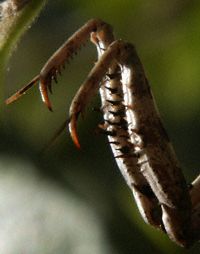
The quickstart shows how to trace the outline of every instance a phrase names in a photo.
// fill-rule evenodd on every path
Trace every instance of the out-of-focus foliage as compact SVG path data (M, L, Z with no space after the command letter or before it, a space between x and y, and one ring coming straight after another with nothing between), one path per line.
M87 1L82 0L76 1L59 0L50 2L35 23L22 39L11 59L6 71L5 98L34 77L39 71L50 55L75 31L88 20L94 17L98 17L108 22L113 26L116 37L134 43L143 63L167 130L174 144L188 182L192 180L199 171L199 133L200 123L199 119L200 41L200 2L187 0L149 1L143 0L137 1L129 0L121 1L117 0ZM62 195L67 195L71 192L88 205L102 220L106 229L104 235L108 242L120 253L126 254L147 252L150 253L199 253L200 249L197 243L190 251L185 251L176 246L164 235L147 226L140 217L129 190L122 178L113 159L105 137L95 134L95 128L102 118L101 114L91 111L92 105L87 110L84 119L80 119L78 128L82 149L78 152L73 145L66 131L48 151L41 156L40 152L56 130L67 116L70 102L76 91L93 65L96 58L96 53L93 45L88 44L68 66L57 84L53 84L53 94L52 99L54 112L50 113L42 104L38 90L35 88L17 102L4 108L4 121L6 128L1 129L1 153L5 153L9 158L16 157L36 162L36 173L39 179L44 176L54 190L54 183L62 187ZM93 102L93 107L100 104L96 98ZM16 197L16 202L20 202Z
M1 156L0 161L0 200L1 204L0 211L1 215L0 242L0 247L1 253L8 254L24 253L35 254L41 253L50 254L60 253L77 254L83 254L94 253L98 254L107 253L112 253L106 238L101 222L87 204L80 199L66 191L54 183L49 182L35 174L35 169L33 165L24 161Z
M16 45L20 37L29 27L44 5L46 0L37 0L33 1L25 0L22 1L18 0L6 0L4 1L0 1L0 57L1 61L0 62L0 84L1 88L4 81L4 77L3 73L5 70L5 66L8 60L8 59ZM2 92L2 87L1 90ZM2 100L2 95L1 98Z

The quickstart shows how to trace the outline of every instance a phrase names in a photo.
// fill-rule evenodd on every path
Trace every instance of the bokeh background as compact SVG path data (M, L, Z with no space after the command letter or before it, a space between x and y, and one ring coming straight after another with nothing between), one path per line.
M0 250L1 254L32 253L67 253L71 254L96 253L117 253L121 254L144 253L200 253L199 243L189 250L184 250L174 244L163 234L146 225L140 217L131 194L114 161L106 137L94 133L97 125L102 119L101 114L93 111L91 107L100 107L98 95L87 109L84 119L80 119L78 129L82 149L77 151L70 138L67 129L48 150L42 150L66 118L71 100L96 60L96 52L94 47L89 43L66 68L58 84L54 84L52 100L54 112L49 112L41 101L37 86L17 102L7 106L3 105L3 122L0 135L1 139L0 188L0 213L2 218L0 230ZM199 173L200 127L199 113L200 103L200 91L199 87L200 75L200 2L188 0L170 0L166 1L156 0L93 1L75 0L50 0L37 19L18 44L6 69L6 83L3 89L6 98L36 75L49 57L70 35L91 18L98 17L108 22L113 26L116 37L131 42L135 45L144 66L165 125L173 143L188 183Z

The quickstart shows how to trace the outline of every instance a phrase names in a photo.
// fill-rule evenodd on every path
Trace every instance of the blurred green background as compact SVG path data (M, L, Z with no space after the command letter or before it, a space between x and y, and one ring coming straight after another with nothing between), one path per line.
M17 184L19 191L25 192L30 189L30 195L24 199L13 190L11 206L14 211L17 203L21 208L27 200L36 200L41 197L42 202L34 202L35 206L31 207L27 206L27 211L37 214L40 209L43 217L48 219L41 230L36 229L34 241L38 249L34 252L34 247L29 248L29 252L24 253L117 253L121 254L140 253L199 253L200 249L198 243L191 250L184 250L176 246L163 234L147 226L142 220L134 203L131 192L128 188L119 171L112 156L106 137L95 134L95 128L102 119L101 114L92 111L92 107L100 105L98 95L93 101L86 113L84 119L80 119L78 128L80 140L82 147L80 151L76 150L70 138L67 129L46 153L40 153L44 147L67 116L70 103L74 95L96 60L96 52L94 47L89 43L68 66L59 79L59 83L53 85L53 96L51 96L54 112L49 112L41 101L39 93L37 88L32 89L28 94L12 105L7 106L3 105L3 123L1 130L1 152L2 162L0 175L6 176ZM49 57L70 35L91 18L98 17L109 23L113 26L116 37L131 42L135 45L144 66L166 128L173 143L188 183L199 173L200 127L199 113L200 99L200 91L199 87L200 73L200 1L182 0L170 0L166 1L156 0L147 1L143 0L126 0L122 1L100 0L84 1L50 0L37 19L18 44L9 62L6 72L6 83L3 89L6 98L35 76ZM16 253L22 253L24 247L23 241L30 247L31 234L29 240L20 241L18 252L0 252L5 254ZM10 208L6 204L7 196L0 188L1 207ZM80 245L80 234L88 237L84 243L85 249L81 246L78 250L73 246ZM27 224L20 224L16 227L24 232L30 227L30 222L27 218ZM52 209L60 210L54 213L55 224L51 223L51 217L47 217ZM50 248L48 242L56 241L55 236L60 236L55 247ZM68 219L73 225L65 225L65 212ZM53 193L51 199L48 203L49 195L45 193ZM21 217L23 221L24 210L20 210ZM96 251L91 247L91 243L96 246ZM85 225L80 226L80 222L85 221ZM42 186L42 190L37 188L38 184ZM61 203L57 205L58 195ZM18 245L12 240L13 247ZM69 201L74 199L74 206ZM60 227L56 226L59 218ZM45 241L40 241L42 235ZM53 231L53 235L48 234Z

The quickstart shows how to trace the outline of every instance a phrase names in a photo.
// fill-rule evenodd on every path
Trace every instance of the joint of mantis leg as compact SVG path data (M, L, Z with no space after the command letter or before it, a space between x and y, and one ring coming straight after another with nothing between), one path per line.
M39 74L11 97L7 99L6 103L8 104L18 99L29 89L34 85L38 83L43 102L52 110L52 106L49 98L48 91L51 92L52 80L57 81L58 74L60 74L65 62L70 61L73 56L89 38L97 49L98 55L98 60L76 94L71 104L69 111L69 129L73 140L76 146L80 148L77 132L77 122L79 114L83 112L93 96L99 91L102 105L101 109L105 124L101 125L101 129L107 135L115 159L118 166L128 185L132 191L137 205L142 216L145 222L163 231L174 241L181 246L189 246L200 239L200 199L199 190L200 192L199 176L192 184L192 188L189 190L170 141L164 128L155 104L149 84L144 72L144 69L133 45L121 40L115 40L111 26L97 18L89 21L70 37L50 58L46 63Z

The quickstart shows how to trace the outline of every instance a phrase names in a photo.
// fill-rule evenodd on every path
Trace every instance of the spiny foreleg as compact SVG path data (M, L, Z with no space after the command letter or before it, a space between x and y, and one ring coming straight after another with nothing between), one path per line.
M110 65L106 73L106 75L103 79L100 86L100 94L102 105L102 110L105 123L101 128L103 128L104 133L108 135L108 139L114 156L119 168L127 183L133 192L136 203L145 222L160 229L163 229L161 215L160 205L151 188L142 174L141 175L140 169L137 163L138 159L138 155L135 153L133 145L129 139L128 126L126 115L126 108L124 104L124 94L122 88L120 67L117 61L114 61L112 65ZM110 44L114 41L114 36L112 41L107 39L105 33L94 32L91 36L91 41L96 45L98 53L98 59L100 60Z
M90 37L90 34L93 32L102 30L107 31L107 37L109 37L109 34L112 34L112 29L110 25L104 22L99 19L90 20L69 38L50 58L45 64L40 73L40 74L35 77L26 85L6 100L6 104L10 104L18 99L28 90L38 82L39 82L39 88L43 102L45 103L50 110L52 110L52 106L49 98L48 91L52 91L51 85L53 80L57 83L57 76L61 74L62 69L65 68L65 63L68 63L77 52L87 41Z

